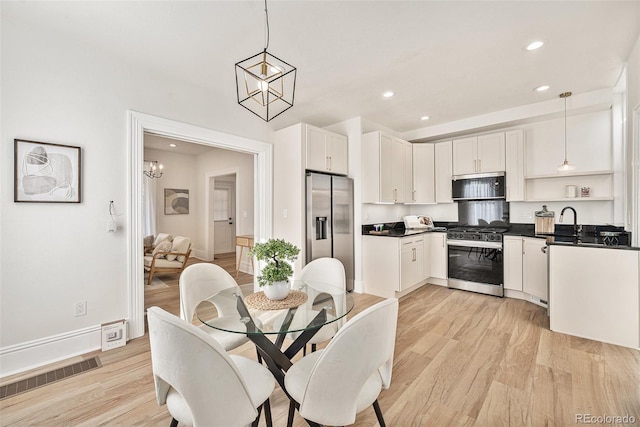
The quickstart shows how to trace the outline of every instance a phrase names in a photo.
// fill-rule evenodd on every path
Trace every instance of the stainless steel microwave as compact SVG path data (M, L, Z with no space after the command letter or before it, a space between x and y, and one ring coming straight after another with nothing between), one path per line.
M467 175L463 175L453 176L452 185L452 196L453 200L496 200L505 199L505 174L501 172L499 173L490 173Z

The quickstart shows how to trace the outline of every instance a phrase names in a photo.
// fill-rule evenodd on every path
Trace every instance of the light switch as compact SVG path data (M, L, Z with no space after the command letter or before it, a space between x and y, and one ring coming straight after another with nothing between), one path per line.
M288 211L286 208L282 210L282 216L283 218L287 218L288 216Z

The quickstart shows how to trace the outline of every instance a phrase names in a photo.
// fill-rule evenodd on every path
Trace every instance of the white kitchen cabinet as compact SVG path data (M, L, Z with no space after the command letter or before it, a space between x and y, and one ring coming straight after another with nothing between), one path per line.
M525 201L525 160L524 155L525 151L524 134L522 129L510 131L505 132L505 152L506 158L505 163L506 185L506 201Z
M426 233L422 235L423 237L423 279L427 279L431 277L432 271L431 264L432 266L432 258L431 237L432 233Z
M447 275L448 254L446 240L446 233L442 232L430 232L431 244L431 259L430 268L431 272L430 277L441 279L447 279L448 273Z
M549 245L549 259L550 299L549 304L550 330L632 348L640 348L640 307L639 303L640 275L640 251L603 248Z
M401 139L376 131L362 135L362 203L402 203L411 201L407 194L411 189L406 186L410 183L411 165L407 149L409 143Z
M505 133L498 133L458 139L453 141L453 175L458 175L491 172L505 172Z
M435 186L435 144L415 143L410 146L412 146L412 185L411 202L421 204L436 203Z
M546 303L548 300L548 276L547 247L545 239L523 237L523 254L522 258L523 278L523 283L522 290L526 293L534 296Z
M435 198L437 203L452 203L452 148L452 141L446 141L448 142L437 143L434 147L435 165L434 169L435 173Z
M400 291L405 290L417 284L424 279L423 274L423 263L424 241L421 235L413 238L401 238L401 258L400 281Z
M523 238L520 236L503 236L504 284L503 288L523 292Z
M346 175L348 174L348 141L347 137L309 125L305 125L306 129L306 169L323 172Z
M371 236L364 235L362 243L362 259L364 292L387 298L396 296L396 292L401 292L424 281L423 272L424 252L422 235L402 238Z

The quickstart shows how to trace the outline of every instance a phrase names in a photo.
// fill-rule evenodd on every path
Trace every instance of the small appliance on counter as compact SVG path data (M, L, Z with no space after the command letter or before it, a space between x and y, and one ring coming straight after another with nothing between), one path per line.
M554 234L555 230L555 211L547 211L547 205L543 205L542 210L535 212L535 234Z
M435 227L432 220L431 217L427 216L408 215L403 217L404 223L406 229L418 229L431 230Z

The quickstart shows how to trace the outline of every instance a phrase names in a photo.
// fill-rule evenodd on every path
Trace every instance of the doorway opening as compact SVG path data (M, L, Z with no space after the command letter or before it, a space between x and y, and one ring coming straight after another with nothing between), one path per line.
M236 220L236 174L219 175L210 177L208 181L209 187L209 204L208 208L209 212L207 216L209 223L209 232L208 234L210 245L213 249L213 259L217 255L235 252Z
M128 140L130 149L128 157L129 174L128 193L129 202L127 239L128 245L127 283L128 295L128 331L129 339L144 335L143 235L143 200L142 193L144 134L146 133L193 143L255 155L254 168L254 228L254 234L257 240L268 239L272 233L272 168L273 148L271 144L167 119L133 111L128 111Z

